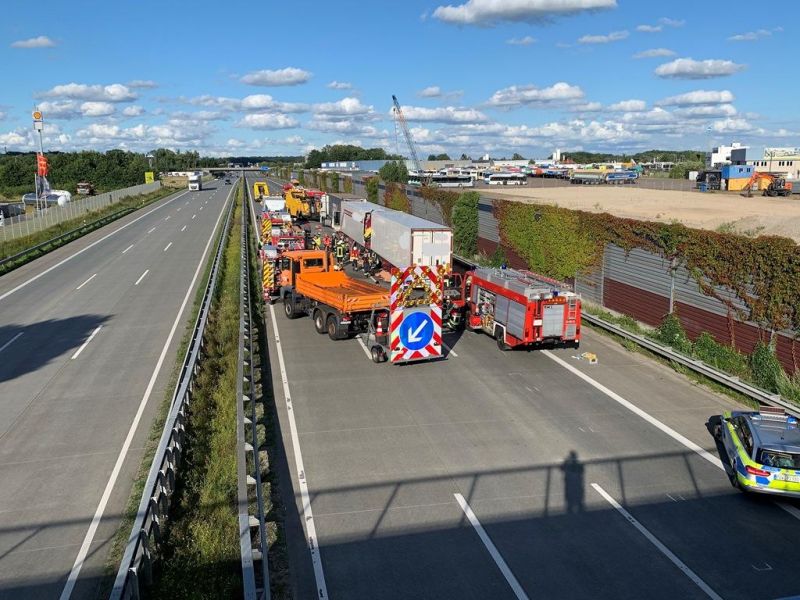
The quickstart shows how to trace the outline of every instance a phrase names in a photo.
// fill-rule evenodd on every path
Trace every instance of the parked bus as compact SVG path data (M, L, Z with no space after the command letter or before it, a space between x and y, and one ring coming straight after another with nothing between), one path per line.
M527 185L527 176L523 173L512 173L504 172L502 173L495 173L487 174L484 178L484 182L489 185L501 185L505 186L510 185Z

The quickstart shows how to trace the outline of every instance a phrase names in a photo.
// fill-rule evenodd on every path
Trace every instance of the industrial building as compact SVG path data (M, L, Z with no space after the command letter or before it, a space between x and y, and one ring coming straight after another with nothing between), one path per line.
M756 160L748 161L748 164L753 166L756 172L769 172L790 179L795 180L800 179L800 148L765 148L763 158Z
M720 168L728 164L741 165L746 165L746 152L748 147L737 142L733 142L730 146L721 145L717 147L713 147L711 152L706 153L706 169L713 169Z

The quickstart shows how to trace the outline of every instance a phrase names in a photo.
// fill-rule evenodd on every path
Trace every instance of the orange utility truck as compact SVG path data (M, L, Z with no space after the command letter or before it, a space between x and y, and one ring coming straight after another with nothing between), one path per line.
M321 334L327 333L332 340L346 339L360 333L376 334L377 344L388 344L389 295L387 290L379 286L349 277L345 272L334 270L330 254L323 250L298 250L285 252L281 258L281 295L283 299L285 314L290 320L306 314L313 319L316 331Z

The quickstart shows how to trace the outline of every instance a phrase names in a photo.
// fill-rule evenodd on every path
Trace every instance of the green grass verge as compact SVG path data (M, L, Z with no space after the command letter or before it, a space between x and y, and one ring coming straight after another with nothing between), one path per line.
M105 566L105 580L99 597L107 597L110 592L132 528L137 514L139 504L153 459L157 449L186 353L190 344L194 326L200 310L204 293L211 275L213 260L213 253L217 247L224 228L220 226L211 245L212 250L196 292L191 311L187 318L184 332L166 390L146 441L143 454L120 525L112 540L111 547Z
M240 219L241 202L233 216L233 223L220 274L220 284L207 327L205 355L196 378L195 390L189 412L189 425L181 473L172 502L170 517L161 549L162 557L154 586L148 596L156 598L232 598L241 596L241 574L237 507L236 387L239 315Z
M0 275L19 267L36 258L70 242L134 211L149 205L176 192L172 189L163 187L151 193L128 197L96 211L88 211L80 217L63 221L57 224L27 236L18 237L10 240L0 242L0 259L15 255L31 249L31 251L10 262L0 266ZM69 232L73 234L34 250L32 248Z

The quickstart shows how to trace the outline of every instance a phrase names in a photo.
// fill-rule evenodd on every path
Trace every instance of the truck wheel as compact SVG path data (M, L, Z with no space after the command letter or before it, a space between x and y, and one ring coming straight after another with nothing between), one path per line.
M295 308L295 304L293 299L291 295L284 296L284 310L285 314L288 319L294 319L299 316Z
M317 333L322 334L326 333L325 320L325 316L322 310L316 309L313 314L314 326Z
M502 330L498 330L496 334L496 338L498 347L501 351L506 351L510 350L510 346L505 342L504 337L504 333Z
M327 332L330 339L336 341L342 338L339 334L338 321L335 315L330 315L327 320Z
M382 348L378 345L374 345L371 349L371 356L374 363L378 364L386 360L386 356Z

